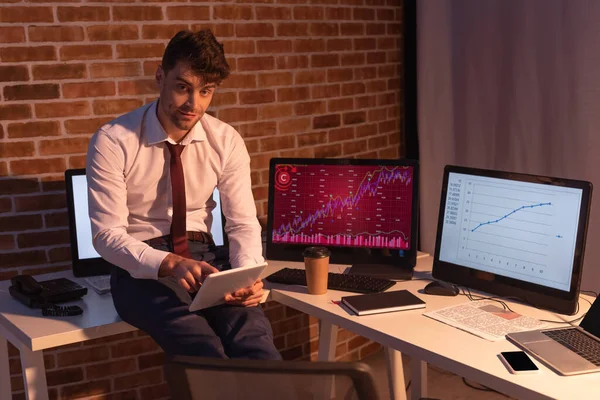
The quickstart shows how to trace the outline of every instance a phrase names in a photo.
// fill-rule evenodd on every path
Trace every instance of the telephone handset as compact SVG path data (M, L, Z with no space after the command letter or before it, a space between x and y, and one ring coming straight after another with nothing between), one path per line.
M60 278L39 282L29 275L22 275L11 278L12 286L8 287L11 295L24 304L31 308L41 308L43 316L66 316L79 315L84 311L78 306L57 306L55 303L77 300L88 292L86 288L66 278Z

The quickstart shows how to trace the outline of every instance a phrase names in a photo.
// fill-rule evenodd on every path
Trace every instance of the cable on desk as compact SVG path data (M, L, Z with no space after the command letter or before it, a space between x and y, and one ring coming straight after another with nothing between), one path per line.
M487 387L483 385L479 384L477 384L481 386L475 386L469 383L466 379L467 378L462 377L462 380L464 384L476 390L490 392L494 392L499 394L505 397L510 397L506 395L493 389Z

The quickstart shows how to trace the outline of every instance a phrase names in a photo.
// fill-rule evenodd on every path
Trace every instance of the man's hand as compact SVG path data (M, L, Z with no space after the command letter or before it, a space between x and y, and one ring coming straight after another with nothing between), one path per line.
M216 268L203 261L198 261L182 257L170 252L160 265L158 275L159 277L168 276L174 276L179 285L189 292L193 292L198 291L202 283L208 275L218 271Z
M225 295L224 300L229 304L248 307L253 307L258 305L262 299L264 293L262 280L259 279L252 285L246 288L243 288L231 293Z

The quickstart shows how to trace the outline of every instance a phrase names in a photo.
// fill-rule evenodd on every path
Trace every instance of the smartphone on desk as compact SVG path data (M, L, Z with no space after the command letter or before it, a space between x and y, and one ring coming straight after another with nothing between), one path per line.
M511 351L509 352L501 352L498 356L510 373L515 374L531 374L539 372L539 369L531 359L525 352L521 351Z

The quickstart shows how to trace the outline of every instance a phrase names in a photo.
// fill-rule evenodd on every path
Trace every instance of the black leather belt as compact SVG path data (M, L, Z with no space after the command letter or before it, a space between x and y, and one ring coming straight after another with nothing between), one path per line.
M189 241L202 243L209 244L214 244L212 237L209 233L203 232L191 231L187 231L186 233ZM163 236L146 240L145 242L150 245L161 245L166 243L170 243L170 235L165 235Z

